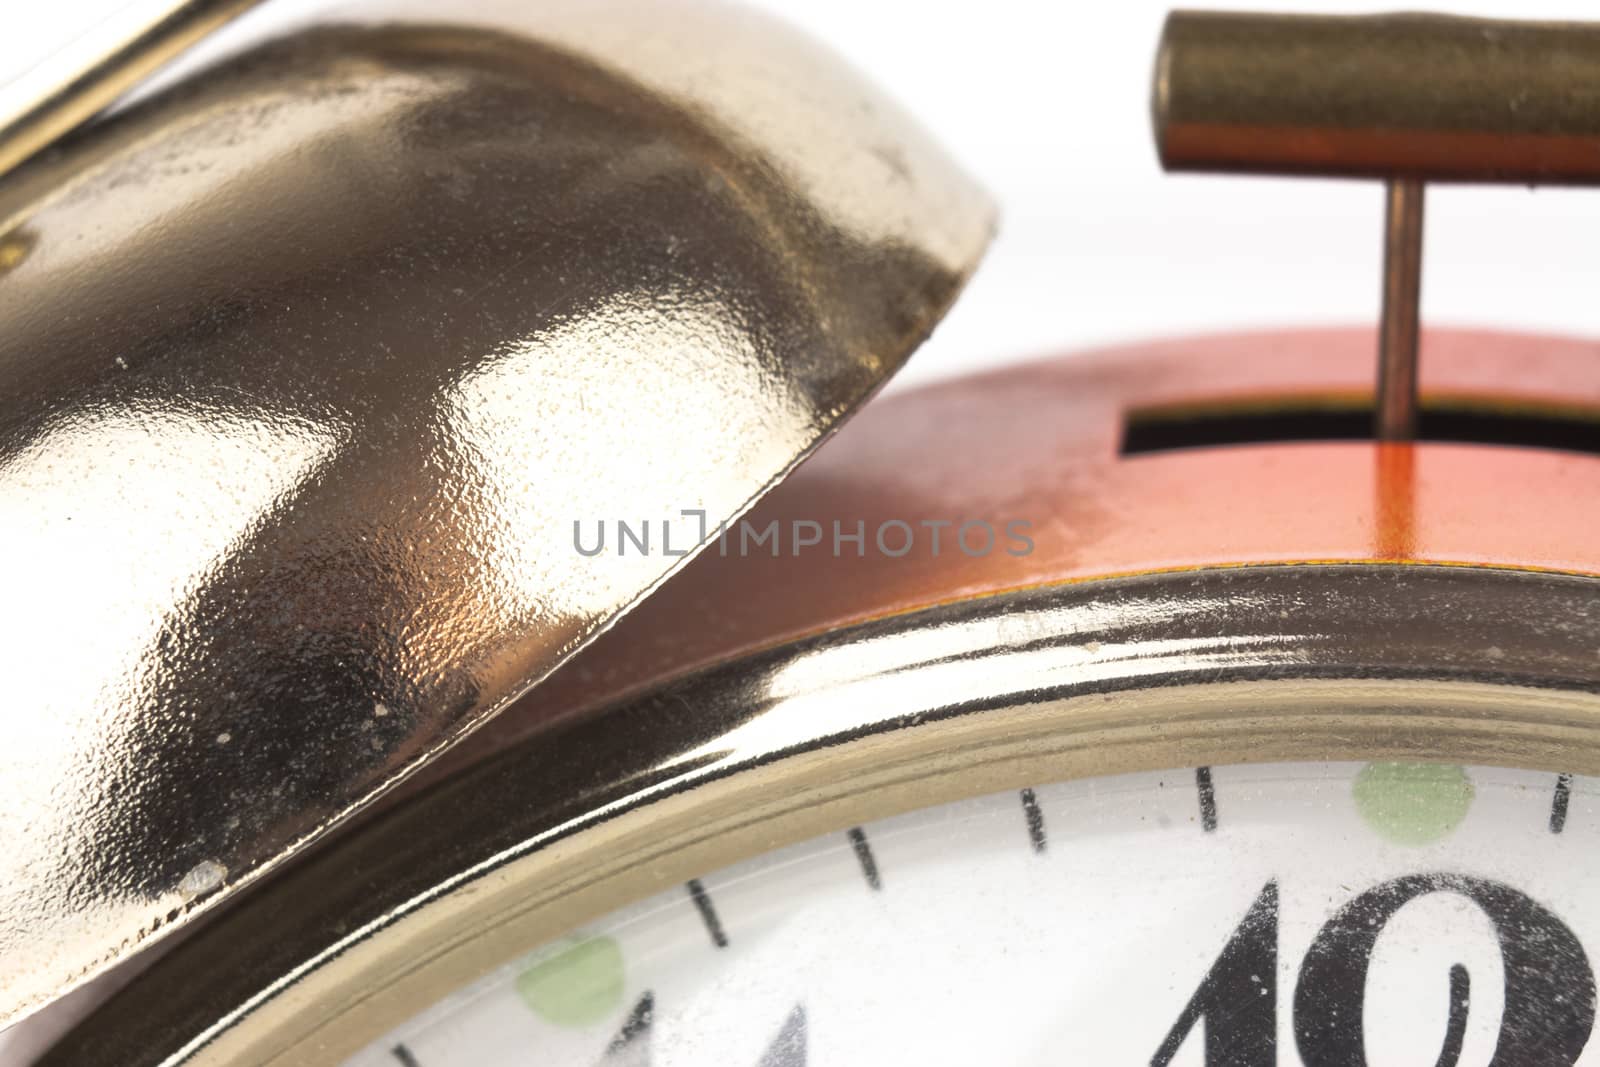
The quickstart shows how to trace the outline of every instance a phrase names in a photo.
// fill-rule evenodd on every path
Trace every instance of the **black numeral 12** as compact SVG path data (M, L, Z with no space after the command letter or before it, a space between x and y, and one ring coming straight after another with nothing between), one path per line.
M1322 927L1301 964L1293 1004L1295 1043L1305 1067L1366 1067L1363 1024L1366 978L1374 946L1385 925L1404 904L1432 892L1453 892L1471 900L1492 920L1503 960L1504 1010L1491 1067L1538 1063L1547 1067L1571 1067L1584 1049L1593 1027L1596 1007L1595 977L1578 938L1558 917L1516 889L1494 881L1447 873L1410 875L1385 882L1352 899ZM1203 1019L1206 1067L1276 1067L1278 888L1270 881L1257 897L1152 1058L1152 1067L1166 1067L1195 1025ZM1450 1020L1436 1065L1454 1067L1462 1048L1469 1009L1470 975L1459 963L1450 969Z

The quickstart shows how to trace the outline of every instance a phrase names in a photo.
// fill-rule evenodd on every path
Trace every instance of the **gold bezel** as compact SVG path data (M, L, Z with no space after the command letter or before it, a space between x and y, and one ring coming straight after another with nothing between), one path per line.
M289 1065L337 1062L451 990L618 906L755 853L901 811L1044 781L1138 770L1273 760L1407 758L1600 774L1600 622L1591 618L1600 579L1543 572L1413 565L1297 565L1166 573L1028 590L898 616L775 649L678 681L639 699L576 716L401 804L281 875L154 965L41 1063Z

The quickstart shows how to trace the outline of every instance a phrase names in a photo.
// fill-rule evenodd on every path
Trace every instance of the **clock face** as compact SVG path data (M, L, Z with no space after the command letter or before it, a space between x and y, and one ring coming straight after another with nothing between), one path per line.
M338 839L154 965L44 1062L346 1064L356 1067L498 1067L526 1063L692 1065L1079 1063L1283 1067L1600 1063L1590 1046L1600 945L1600 762L1591 727L1600 713L1593 579L1473 568L1327 565L1147 575L1017 592L879 620L762 651L504 742Z
M485 1067L511 1064L795 1067L802 1064L1205 1064L1211 1067L1600 1063L1600 1050L1586 1052L1595 1018L1595 953L1600 945L1600 797L1587 777L1443 763L1303 762L1205 767L1084 779L996 793L859 825L729 866L586 925L442 999L348 1061L351 1067Z

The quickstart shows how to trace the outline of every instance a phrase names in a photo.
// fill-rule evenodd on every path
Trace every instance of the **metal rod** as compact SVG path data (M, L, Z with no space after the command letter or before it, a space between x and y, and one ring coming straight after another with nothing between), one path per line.
M1375 436L1383 441L1406 441L1415 438L1417 421L1419 318L1425 185L1419 178L1390 179L1386 188L1387 209L1385 226L1383 291L1380 329Z
M1168 17L1157 59L1153 102L1157 147L1166 169L1418 177L1427 180L1600 183L1600 109L1594 106L1594 86L1600 83L1600 24L1507 21L1419 14L1323 16L1178 11Z
M261 0L141 0L120 12L43 63L0 88L0 174L5 173L96 114L170 60Z

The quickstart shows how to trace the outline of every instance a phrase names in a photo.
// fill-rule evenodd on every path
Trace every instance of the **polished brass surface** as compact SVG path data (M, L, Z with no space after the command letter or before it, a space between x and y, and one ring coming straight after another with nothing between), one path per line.
M897 368L954 297L992 230L989 202L895 109L825 52L764 16L703 2L484 3L386 5L242 47L73 135L0 181L0 337L0 581L6 611L0 641L8 711L0 720L0 1021L27 1012L226 899L525 690L683 562L684 544L589 557L574 548L573 522L656 521L703 509L711 523L743 510Z
M0 88L0 175L89 119L170 60L261 0L144 0L134 3L59 53Z
M1600 26L1585 23L1525 22L1416 14L1368 16L1307 16L1179 11L1168 17L1156 65L1154 103L1157 145L1164 166L1174 170L1231 170L1408 177L1449 180L1588 183L1600 180Z
M1375 436L1384 441L1406 441L1416 437L1418 410L1419 325L1425 185L1410 178L1390 180L1386 188L1384 267L1380 324Z
M451 990L611 909L734 860L826 831L963 796L1072 777L1201 764L1306 759L1433 759L1600 774L1600 621L1592 613L1600 579L1473 567L1306 565L1170 573L1042 588L947 605L829 633L690 676L633 702L600 709L533 736L396 808L271 882L167 955L45 1058L40 1067L90 1063L307 1067L335 1063Z

